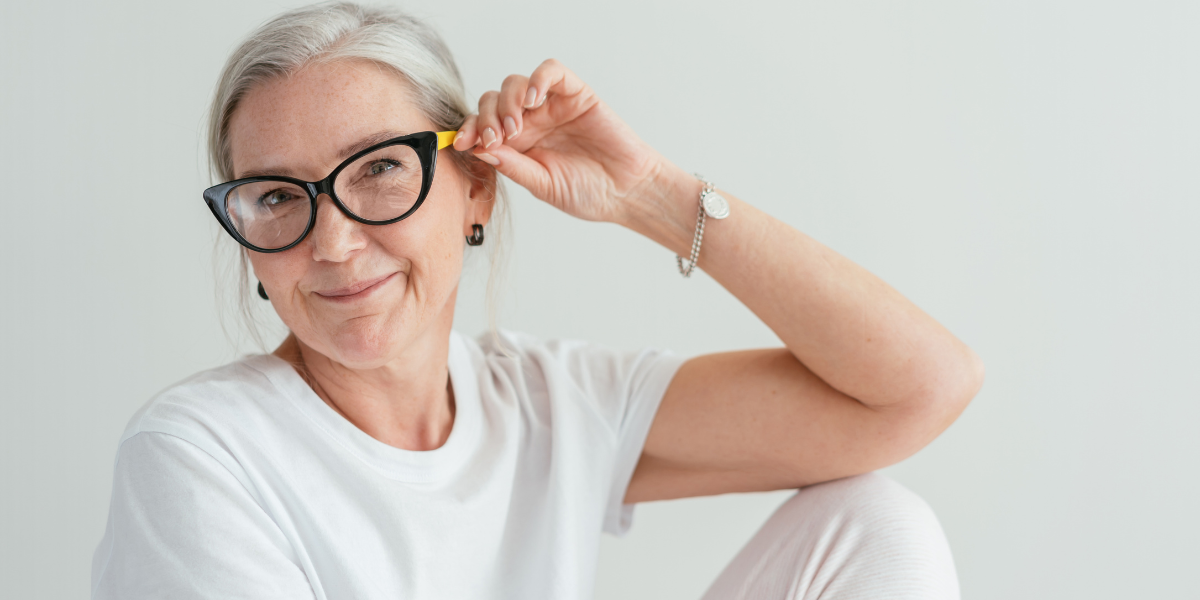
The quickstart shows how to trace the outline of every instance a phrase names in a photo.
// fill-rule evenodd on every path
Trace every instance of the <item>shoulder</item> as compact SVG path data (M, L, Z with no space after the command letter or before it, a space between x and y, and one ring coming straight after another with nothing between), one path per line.
M287 401L283 390L280 370L290 368L282 361L270 355L252 355L219 367L199 372L158 392L131 417L120 439L121 446L139 434L150 433L172 436L212 453L214 447L224 446L223 438L242 437L268 426L274 420L271 413L277 413Z
M621 349L585 340L558 338L541 338L525 333L500 329L496 334L486 333L475 340L465 340L479 356L490 364L509 368L532 369L539 371L552 370L590 371L596 369L610 369L675 356L672 352L654 347L644 347L632 350Z
M671 352L653 347L625 350L589 341L557 338L543 339L524 333L502 330L495 334L485 333L476 340L463 339L476 365L476 370L486 372L495 383L514 386L521 392L533 397L546 396L549 400L566 399L597 403L602 407L617 408L636 397L644 395L660 395L684 359Z
M223 454L172 434L142 431L123 441L114 471L107 524L92 561L93 598L132 598L197 597L203 590L205 597L304 597L309 584L295 561L294 548L269 511L269 496L264 495L251 477Z

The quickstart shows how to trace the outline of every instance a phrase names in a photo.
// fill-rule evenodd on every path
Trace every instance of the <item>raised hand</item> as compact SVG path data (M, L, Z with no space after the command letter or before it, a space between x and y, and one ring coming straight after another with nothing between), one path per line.
M710 221L704 232L698 266L761 318L788 348L707 355L688 361L672 379L655 416L640 461L624 498L628 502L797 487L867 472L897 462L927 444L957 417L983 381L980 361L968 347L888 285L844 257L723 190L731 208L730 218ZM694 245L701 183L646 145L580 79L556 61L546 61L528 78L516 74L506 79L500 91L484 94L477 115L467 118L454 147L477 155L539 198L581 218L617 222L685 256ZM663 256L664 277L673 265Z
M477 114L467 117L454 143L455 150L469 150L539 198L574 216L588 220L622 222L629 212L629 204L647 200L663 188L663 172L671 164L636 136L631 129L572 72L556 60L550 58L537 67L529 77L514 74L505 79L499 91L488 91L481 97Z

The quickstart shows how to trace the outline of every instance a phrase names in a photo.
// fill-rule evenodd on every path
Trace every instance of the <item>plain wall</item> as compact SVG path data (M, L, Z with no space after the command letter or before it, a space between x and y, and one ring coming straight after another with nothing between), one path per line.
M1085 0L760 2L615 0L603 3L454 1L409 4L436 25L457 55L472 98L552 56L571 67L647 141L672 160L822 241L883 277L977 350L989 368L985 388L959 421L926 450L886 472L925 497L939 514L954 549L965 598L1200 598L1200 486L1197 482L1200 307L1200 3ZM201 124L219 69L241 36L293 2L242 1L4 2L0 11L0 254L3 288L0 298L0 598L86 598L91 555L104 530L116 442L128 419L157 389L254 348L232 345L223 333L214 294L213 245L227 243L200 199L207 177ZM617 226L574 221L513 186L513 252L499 324L543 336L586 338L628 349L655 344L687 355L778 344L772 333L705 274L682 280L670 252ZM603 541L597 595L601 599L695 599L787 492L643 504L628 537ZM484 331L483 261L475 261L462 289L457 328L470 334Z

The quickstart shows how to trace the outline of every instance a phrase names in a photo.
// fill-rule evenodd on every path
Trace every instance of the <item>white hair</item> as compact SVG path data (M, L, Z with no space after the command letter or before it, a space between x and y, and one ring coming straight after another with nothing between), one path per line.
M211 175L220 182L234 179L228 126L240 102L251 89L277 77L285 77L308 65L363 58L395 72L408 83L417 107L440 131L457 130L471 111L460 74L451 53L439 35L430 26L394 8L368 7L349 2L325 2L285 12L254 30L228 58L212 100L208 124L208 144ZM495 334L497 289L503 264L501 240L508 224L505 193L493 169L489 178L481 175L491 169L467 152L451 152L454 163L471 180L491 187L495 201L491 230L487 236L491 259L487 290L490 326ZM254 292L249 280L247 251L238 246L237 268L217 268L218 277L238 274L237 302L249 335L260 347L264 345L252 307Z

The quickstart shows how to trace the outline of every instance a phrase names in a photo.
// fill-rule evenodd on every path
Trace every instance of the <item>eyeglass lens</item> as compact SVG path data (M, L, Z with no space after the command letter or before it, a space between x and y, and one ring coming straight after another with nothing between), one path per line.
M226 198L226 208L230 221L239 234L252 245L266 249L277 249L287 246L302 236L309 222L311 207L308 194L302 187L290 183L275 181L259 181L240 185L230 190Z
M404 215L414 206L419 196L423 181L422 165L418 153L410 146L398 144L376 150L345 166L336 176L333 186L335 195L351 213L367 221L388 221ZM231 189L226 199L226 208L231 222L240 235L252 245L265 249L278 249L293 243L303 235L311 216L312 205L306 191L298 185L276 181L264 181L243 184Z

